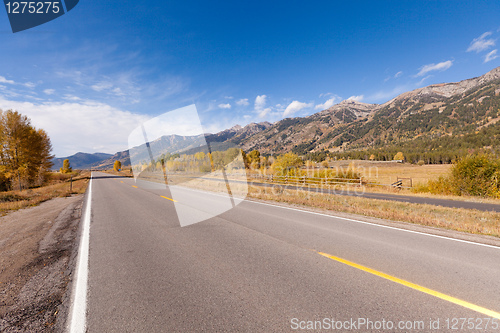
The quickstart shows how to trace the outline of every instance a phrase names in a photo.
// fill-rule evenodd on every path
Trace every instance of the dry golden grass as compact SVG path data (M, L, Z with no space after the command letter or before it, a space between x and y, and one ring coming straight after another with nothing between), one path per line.
M4 192L0 192L0 215L4 215L11 211L37 205L52 198L69 196L73 194L81 194L86 192L90 174L88 171L80 174L74 172L73 175L72 189L70 191L70 179L71 175L65 175L57 173L53 174L48 184L42 187L18 191L19 190Z
M451 208L422 204L418 204L371 199L359 197L312 193L303 191L287 190L277 192L271 188L253 186L249 187L249 197L293 204L374 217L396 221L400 221L465 232L500 237L500 213L455 208Z
M371 182L382 184L391 184L397 181L397 177L404 178L412 178L413 185L420 183L425 183L430 179L435 180L440 176L444 176L448 174L452 165L450 164L422 165L424 166L413 165L408 163L383 162L375 161L351 160L349 161L339 161L331 162L330 166L334 167L345 168L349 167L349 165L353 165L356 171L361 173L364 180ZM404 185L409 184L405 181Z

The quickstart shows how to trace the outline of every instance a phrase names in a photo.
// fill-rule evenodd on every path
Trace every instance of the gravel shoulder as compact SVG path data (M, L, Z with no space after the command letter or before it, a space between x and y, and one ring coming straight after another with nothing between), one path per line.
M67 289L70 284L72 271L72 262L76 254L79 224L81 216L84 195L77 195L69 197L61 197L50 200L37 206L13 212L0 218L0 332L50 332L59 331L65 320L66 309L62 305L64 299L68 297Z

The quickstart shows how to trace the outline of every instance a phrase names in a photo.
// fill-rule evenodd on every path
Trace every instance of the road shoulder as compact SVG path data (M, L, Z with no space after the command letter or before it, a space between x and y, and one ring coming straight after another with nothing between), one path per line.
M37 206L13 212L0 218L0 332L52 332L61 326L59 317L64 317L60 310L65 311L61 304L66 296L72 273L72 261L76 251L79 225L83 202L83 195L77 195L70 197L64 197L52 199Z

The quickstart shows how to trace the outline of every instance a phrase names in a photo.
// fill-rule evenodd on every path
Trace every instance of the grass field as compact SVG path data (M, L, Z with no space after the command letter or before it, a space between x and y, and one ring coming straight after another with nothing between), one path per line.
M411 178L414 186L419 183L425 183L431 179L436 179L440 176L444 176L448 174L452 166L451 164L427 165L419 166L406 163L385 162L358 160L352 160L350 161L338 161L330 162L330 167L346 169L350 166L354 166L355 170L361 173L362 178L370 183L387 184L391 184L397 181L398 178ZM409 180L404 180L403 186L409 186Z
M0 215L5 215L10 211L38 205L42 202L49 200L56 197L62 197L69 196L73 194L78 194L85 193L90 176L90 172L75 172L71 174L52 173L47 184L41 187L23 190L21 191L17 190L4 192L0 192ZM73 181L71 185L70 181L70 177L73 176Z

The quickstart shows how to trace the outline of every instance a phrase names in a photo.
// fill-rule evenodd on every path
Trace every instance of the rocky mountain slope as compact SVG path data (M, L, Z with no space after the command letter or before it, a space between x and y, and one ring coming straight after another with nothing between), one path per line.
M246 150L257 149L265 153L280 153L291 151L301 154L322 150L335 151L380 146L411 140L421 136L438 137L446 135L454 135L458 136L473 132L485 126L495 125L500 118L500 66L480 77L453 83L437 84L404 93L381 105L360 103L352 101L344 101L328 109L307 117L288 118L277 122L265 130L243 140L232 140Z
M500 66L479 77L452 83L436 84L406 92L383 104L370 104L347 100L322 111L306 117L287 118L272 124L268 122L252 123L242 127L238 125L218 133L205 135L206 141L210 143L212 150L219 150L237 146L246 151L257 149L265 154L278 154L291 151L301 155L326 150L333 152L352 149L375 148L407 142L420 138L432 139L446 137L460 138L485 128L500 127ZM193 153L200 150L204 136L184 137L172 135L160 138L151 142L151 146L156 155L161 151ZM94 162L93 168L112 168L114 160L120 160L124 166L130 165L129 151L123 151ZM133 160L148 159L144 149L139 149L140 153L131 150ZM70 163L76 168L80 168L80 162L74 162ZM62 164L63 159L55 159Z

